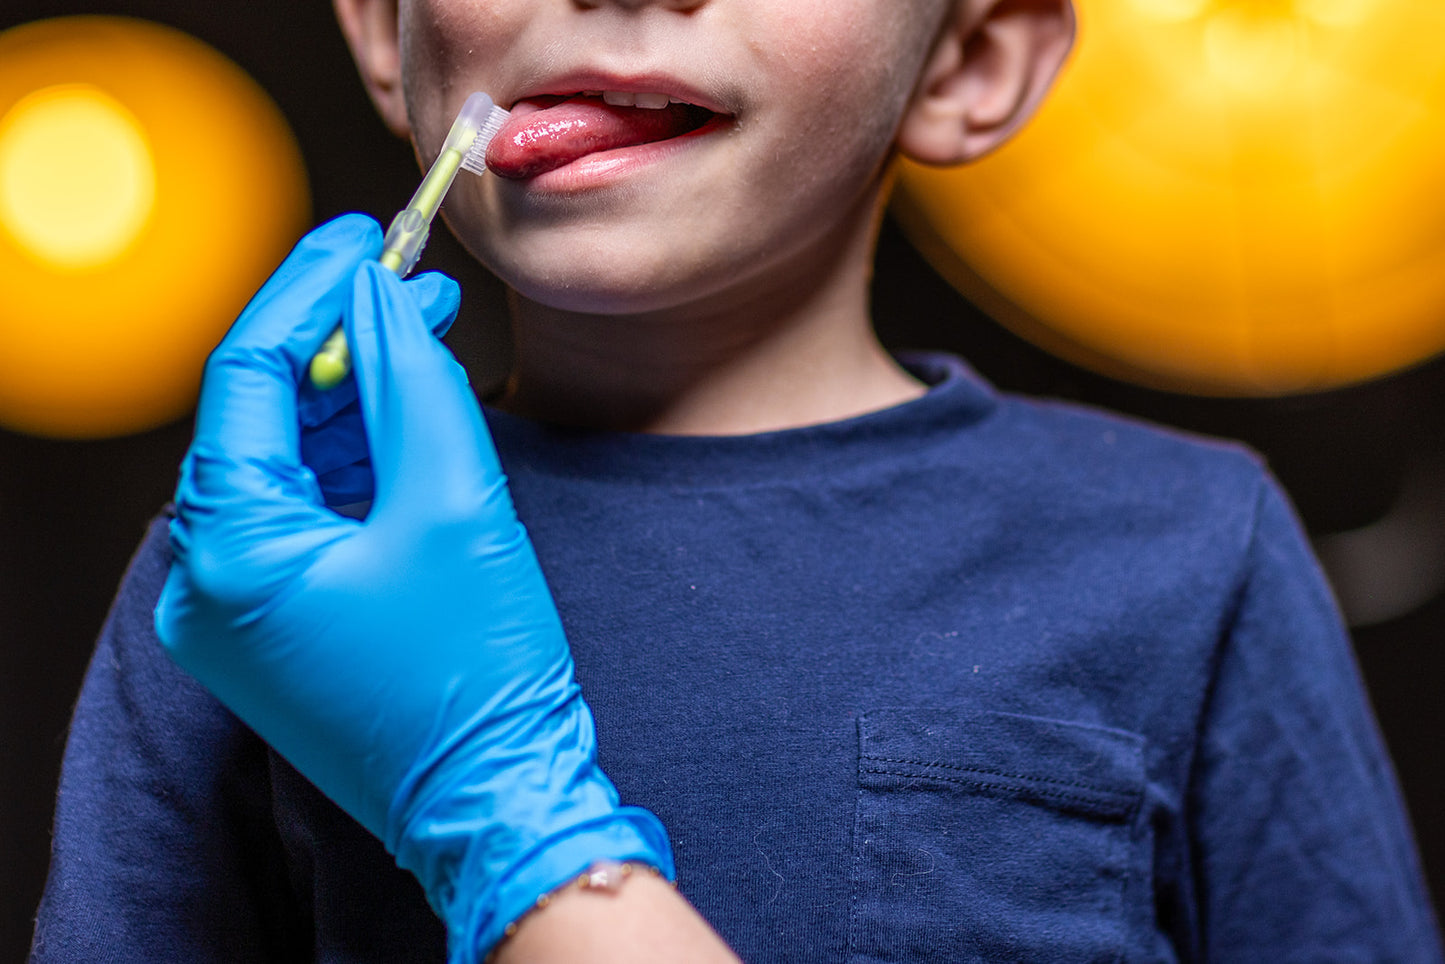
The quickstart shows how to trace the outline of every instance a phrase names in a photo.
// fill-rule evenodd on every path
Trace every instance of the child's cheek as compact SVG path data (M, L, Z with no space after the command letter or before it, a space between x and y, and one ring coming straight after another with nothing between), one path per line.
M853 0L825 5L809 1L800 9L790 4L771 5L763 35L788 38L786 43L760 46L753 55L766 64L763 72L772 79L770 89L789 101L792 141L787 149L798 155L823 153L832 165L854 163L868 170L888 150L931 38L889 9L880 9L876 3ZM901 7L915 8L913 0L888 0Z
M453 0L415 0L402 6L400 20L403 81L408 109L421 153L428 158L442 141L464 97L485 82L484 66L498 62L498 52L504 49L519 28L506 13L502 4L464 3Z

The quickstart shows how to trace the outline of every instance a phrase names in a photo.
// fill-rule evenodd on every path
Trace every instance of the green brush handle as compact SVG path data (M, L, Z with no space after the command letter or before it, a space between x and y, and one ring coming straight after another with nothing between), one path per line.
M429 227L461 167L464 152L454 148L444 150L430 169L408 205L393 220L387 232L379 262L403 279L411 272L419 260L429 236ZM328 337L311 361L309 368L310 381L319 389L329 390L342 382L351 369L351 357L343 328L339 324Z

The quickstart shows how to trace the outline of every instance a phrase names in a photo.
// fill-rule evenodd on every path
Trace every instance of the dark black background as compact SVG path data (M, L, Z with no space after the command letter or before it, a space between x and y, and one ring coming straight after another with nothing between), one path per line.
M131 438L94 442L59 442L0 432L0 961L23 960L47 862L50 812L68 717L92 643L118 579L147 521L168 498L191 426L182 422ZM874 300L880 331L890 346L955 349L1004 388L1082 400L1185 428L1243 439L1264 453L1290 492L1313 535L1366 526L1389 511L1407 474L1445 461L1445 363L1436 360L1389 379L1329 394L1278 400L1198 399L1135 388L1076 369L1028 346L979 315L931 271L890 224L882 239ZM227 4L158 0L84 4L47 0L6 0L0 29L44 17L80 13L126 14L173 25L213 45L239 63L274 96L298 135L311 175L317 221L351 209L388 217L407 197L418 179L409 148L389 138L370 110L325 3L272 0ZM1355 632L1357 650L1407 795L1435 891L1445 885L1445 832L1433 822L1445 798L1445 770L1433 752L1445 734L1434 685L1444 664L1445 601L1438 597L1406 615ZM467 303L449 341L483 384L506 369L498 286L439 232L424 264L449 271L463 283Z

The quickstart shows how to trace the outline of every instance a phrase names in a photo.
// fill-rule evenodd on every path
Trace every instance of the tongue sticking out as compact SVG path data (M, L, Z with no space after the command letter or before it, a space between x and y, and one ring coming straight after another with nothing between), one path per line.
M597 98L581 96L569 99L544 98L519 105L488 147L486 158L488 168L499 176L516 179L532 177L561 167L594 153L661 141L686 134L704 125L714 115L704 109L684 104L670 104L661 110L610 105Z

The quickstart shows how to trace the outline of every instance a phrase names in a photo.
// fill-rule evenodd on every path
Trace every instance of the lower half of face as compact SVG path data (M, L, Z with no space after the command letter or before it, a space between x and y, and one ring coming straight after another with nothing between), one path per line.
M945 0L710 0L682 12L661 4L578 4L570 0L499 0L491 3L423 0L403 6L403 54L409 108L420 154L433 157L458 106L472 90L485 90L514 113L492 151L493 175L461 177L447 202L447 221L474 255L524 296L554 308L612 314L655 312L789 280L781 273L823 269L829 252L869 223L896 128L938 27Z

